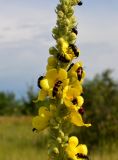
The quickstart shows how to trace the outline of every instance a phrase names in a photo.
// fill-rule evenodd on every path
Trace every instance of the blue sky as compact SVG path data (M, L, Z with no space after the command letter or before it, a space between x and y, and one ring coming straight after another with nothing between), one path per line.
M25 92L27 88L27 85L33 85L36 90L37 77L45 73L45 68L47 59L49 55L47 49L55 43L51 35L51 31L54 26L56 22L56 17L54 9L57 4L58 0L47 0L43 1L39 0L0 0L0 91L12 91L16 93L18 97L21 97ZM104 69L110 68L114 70L113 76L118 79L118 66L117 62L118 56L118 2L117 0L83 0L84 4L82 7L76 7L76 14L79 25L78 24L79 33L77 43L81 51L80 59L84 62L85 69L87 73L87 78L91 78L97 73L101 73Z

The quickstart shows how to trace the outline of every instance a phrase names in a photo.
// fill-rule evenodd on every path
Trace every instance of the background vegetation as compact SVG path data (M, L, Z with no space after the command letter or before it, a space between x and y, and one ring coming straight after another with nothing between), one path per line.
M72 133L80 138L80 143L84 143L88 145L90 152L91 159L96 160L101 160L105 159L108 160L112 159L113 160L117 160L118 155L116 149L118 145L118 86L118 82L114 80L111 76L111 70L107 70L100 75L96 75L92 80L86 80L84 84L84 93L83 95L85 100L84 107L85 111L84 118L86 122L91 122L93 127L87 128L82 127L78 129L74 128ZM47 158L45 152L47 152L45 148L48 137L48 132L46 131L38 135L33 133L32 132L31 119L32 115L36 114L39 106L41 106L41 101L37 106L32 102L36 97L33 87L29 87L27 91L27 96L25 99L24 97L19 100L17 100L14 93L8 93L0 92L0 138L1 136L0 145L0 160L34 160L32 159L38 160Z

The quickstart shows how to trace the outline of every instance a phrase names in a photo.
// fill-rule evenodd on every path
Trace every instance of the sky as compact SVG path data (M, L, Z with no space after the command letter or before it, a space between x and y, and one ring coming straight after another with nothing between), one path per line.
M49 55L48 49L55 44L55 41L53 40L51 32L56 23L56 19L55 8L59 0L47 0L43 1L39 0L0 0L0 91L11 92L15 92L18 98L23 96L26 92L28 86L33 85L36 91L38 90L37 85L37 78L40 76L45 74L45 68L47 63L47 59ZM86 77L90 79L97 73L100 73L105 70L109 68L113 70L113 77L118 79L118 39L118 0L83 0L83 6L75 8L75 14L77 18L78 24L78 35L77 46L79 46L81 53L79 60L83 61L86 72Z

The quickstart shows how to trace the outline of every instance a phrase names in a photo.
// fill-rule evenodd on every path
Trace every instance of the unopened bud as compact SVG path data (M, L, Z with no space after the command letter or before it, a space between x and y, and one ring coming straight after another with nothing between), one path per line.
M57 49L54 47L50 47L49 49L49 53L52 55L54 55L58 53Z
M52 30L53 35L54 34L58 34L58 28L56 27L55 26Z
M59 130L59 133L62 138L64 137L64 132L61 130Z
M66 12L67 14L68 9L67 5L63 5L63 9L65 13Z
M62 11L59 11L57 14L59 18L63 18L64 14Z
M70 32L69 39L71 41L72 41L76 40L77 36L76 34L72 32L71 34Z
M54 149L53 147L53 151L55 154L59 154L59 151L57 147L55 147Z
M65 142L69 141L68 140L68 136L65 136L64 139Z
M57 60L54 56L50 56L48 59L48 64L51 65L56 65L57 61Z
M59 137L57 137L57 139L58 143L62 143L62 139Z
M70 23L69 19L66 19L65 22L65 24L67 27Z

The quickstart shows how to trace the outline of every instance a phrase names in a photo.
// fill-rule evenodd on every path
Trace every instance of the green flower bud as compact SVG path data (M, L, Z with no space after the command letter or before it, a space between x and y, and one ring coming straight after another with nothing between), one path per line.
M53 66L57 64L57 60L54 56L50 56L48 59L48 65L52 65Z
M59 18L63 18L64 14L62 11L59 11L57 14Z
M79 0L72 0L71 3L72 6L74 6L78 4Z
M61 144L62 149L65 145L63 144Z
M62 7L59 3L56 8L58 11L62 9Z
M60 0L60 3L64 3L65 0Z
M68 0L61 0L59 1L63 4L68 4L68 1L67 3Z
M54 146L53 151L55 154L59 154L59 151L57 147L55 147Z
M71 8L69 8L68 13L74 14L74 10L71 6Z
M60 146L64 147L67 147L68 146L68 142L67 144L63 144Z
M58 128L59 130L59 126L58 125L53 127L53 128L57 130Z
M69 0L65 0L65 4L68 5L70 4Z
M68 30L68 26L64 26L61 30L62 35L67 34L69 29Z
M58 34L58 28L56 27L55 26L52 30L53 35L54 34Z
M76 24L76 17L74 16L72 16L70 21L73 25Z
M58 143L62 143L62 139L59 137L57 137L57 141Z
M59 130L59 135L60 133L61 138L64 138L64 132L61 130Z
M63 38L59 38L57 41L58 45L62 45L64 43L64 39Z
M58 52L56 48L54 47L50 47L49 49L49 53L52 55L58 54Z
M52 126L56 126L57 124L55 120L53 118L52 120L51 118L50 123Z
M70 23L69 19L66 18L65 23L65 24L67 27Z
M68 140L68 136L65 136L64 139L65 142L69 141Z
M67 14L67 18L69 18L74 14L70 12L68 13Z
M70 33L69 37L69 41L75 41L77 37L77 35L76 34L72 32L73 33Z
M68 12L68 8L67 5L63 5L63 10L66 14Z

